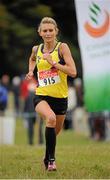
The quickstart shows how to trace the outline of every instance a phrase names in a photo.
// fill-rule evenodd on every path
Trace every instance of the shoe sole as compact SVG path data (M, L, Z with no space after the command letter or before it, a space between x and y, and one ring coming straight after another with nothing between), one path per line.
M46 170L51 171L57 171L57 169L56 168L50 169L52 168Z
M52 170L48 170L48 172L53 171L57 171L57 169L50 169Z

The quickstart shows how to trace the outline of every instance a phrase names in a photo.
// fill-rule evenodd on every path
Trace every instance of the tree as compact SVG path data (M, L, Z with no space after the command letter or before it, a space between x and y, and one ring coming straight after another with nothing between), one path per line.
M27 63L33 45L37 43L39 41L39 37L36 32L38 24L41 18L46 15L50 16L52 15L51 8L45 5L41 4L36 0L30 0L32 1L27 0L11 1L4 0L0 5L0 35L1 33L0 40L0 52L2 61L0 61L0 67L2 67L1 71L0 72L0 76L2 76L2 74L7 73L12 76L15 75L19 75L23 73L25 74L27 71L28 61Z

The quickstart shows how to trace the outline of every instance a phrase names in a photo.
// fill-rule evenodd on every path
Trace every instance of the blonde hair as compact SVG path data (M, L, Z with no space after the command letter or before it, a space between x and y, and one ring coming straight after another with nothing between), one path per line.
M45 23L49 24L53 24L55 27L55 29L58 33L58 29L56 21L52 18L50 17L44 17L41 21L38 27L38 32L42 31L41 30L41 25L43 24L47 24Z

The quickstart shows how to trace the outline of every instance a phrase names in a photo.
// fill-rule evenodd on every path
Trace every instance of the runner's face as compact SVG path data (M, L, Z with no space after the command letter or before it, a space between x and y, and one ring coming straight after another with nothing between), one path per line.
M42 38L44 41L45 42L50 42L55 40L56 39L56 35L57 33L54 25L49 23L45 23L47 24L42 24L41 27L40 33L39 33Z

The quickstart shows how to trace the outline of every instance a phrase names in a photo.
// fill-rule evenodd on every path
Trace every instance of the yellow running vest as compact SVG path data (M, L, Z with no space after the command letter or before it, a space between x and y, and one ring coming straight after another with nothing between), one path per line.
M66 74L59 70L51 66L47 61L43 59L43 54L42 50L43 44L40 44L38 47L38 49L36 55L36 61L38 72L37 71L38 79L38 87L36 89L36 94L38 95L49 96L59 98L66 98L68 95L67 78L67 74ZM56 46L52 52L49 54L52 56L52 60L53 60L60 63L61 62L61 58L60 60L58 49L61 43L62 42L58 42Z

